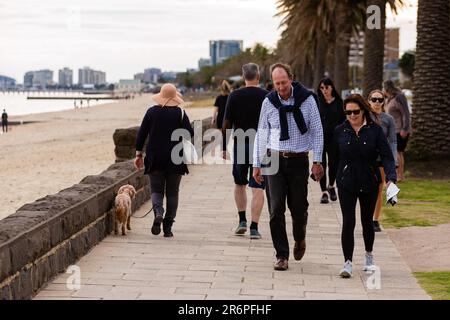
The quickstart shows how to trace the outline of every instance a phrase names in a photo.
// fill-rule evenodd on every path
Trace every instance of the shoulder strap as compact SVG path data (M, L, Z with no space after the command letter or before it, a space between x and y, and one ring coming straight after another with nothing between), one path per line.
M181 122L180 120L182 126L183 123L183 120L185 112L183 108L179 107L181 111Z

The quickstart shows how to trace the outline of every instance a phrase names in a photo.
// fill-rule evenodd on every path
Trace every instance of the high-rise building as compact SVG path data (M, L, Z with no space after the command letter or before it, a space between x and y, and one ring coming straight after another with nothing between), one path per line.
M155 84L158 83L159 80L162 74L162 73L161 69L157 68L148 68L144 70L143 78L143 82L147 83L151 83Z
M101 85L106 84L106 73L101 71L94 70L88 67L83 67L85 68L79 69L78 76L78 83L81 85Z
M387 28L385 34L384 63L389 63L398 60L400 55L399 54L400 51L399 48L400 37L399 28Z
M26 72L24 76L24 88L31 88L33 86L33 82L34 72L32 71L28 71L30 72Z
M144 82L144 73L138 73L134 75L134 80L141 80L139 81Z
M25 88L46 89L46 87L53 84L53 71L46 69L42 70L25 72L24 79L24 86Z
M224 60L240 53L243 51L243 40L209 40L210 50L210 55L211 65L215 66L215 65L219 64L224 61Z
M198 68L201 69L201 68L206 66L210 66L212 65L211 60L212 59L204 58L200 58L198 61Z
M64 68L59 70L58 84L61 86L65 87L69 87L73 85L73 70L66 67Z
M4 90L5 89L14 89L16 84L16 80L12 78L5 76L0 75L0 89Z
M384 58L384 64L390 63L399 59L399 28L386 28L385 33ZM364 32L360 31L357 36L352 36L351 41L349 56L349 66L357 66L361 68L363 67L364 53L363 51L364 47Z

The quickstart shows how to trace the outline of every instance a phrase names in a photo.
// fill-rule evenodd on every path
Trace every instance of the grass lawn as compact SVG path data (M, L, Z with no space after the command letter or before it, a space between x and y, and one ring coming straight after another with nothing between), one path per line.
M431 296L433 300L450 300L450 271L444 271L442 272L415 272L414 275L418 280L423 289Z
M450 223L450 180L434 180L410 179L398 184L400 191L398 204L393 207L391 206L383 205L381 220L382 225L386 228L395 227L420 226L429 226L446 223Z
M190 104L186 105L187 108L206 107L211 107L214 105L215 99L216 98L205 98L201 99L194 99L192 102L191 100L185 101L189 103Z

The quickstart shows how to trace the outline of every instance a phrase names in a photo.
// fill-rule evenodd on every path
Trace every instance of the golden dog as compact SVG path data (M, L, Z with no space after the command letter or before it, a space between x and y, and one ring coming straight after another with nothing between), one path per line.
M136 190L132 185L127 184L120 187L117 193L115 200L115 233L117 236L118 232L119 223L121 223L122 235L126 235L125 228L125 223L128 230L131 230L130 224L131 212L131 208L132 204L131 200L135 198Z

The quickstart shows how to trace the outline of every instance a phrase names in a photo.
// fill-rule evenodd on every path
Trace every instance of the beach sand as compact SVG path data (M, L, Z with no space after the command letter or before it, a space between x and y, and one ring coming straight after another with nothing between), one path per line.
M2 193L0 211L0 219L13 213L24 204L32 202L47 195L54 194L77 183L86 176L98 174L115 162L113 135L115 129L139 126L148 107L152 104L151 94L136 97L131 100L121 100L117 103L106 104L92 107L65 111L10 117L10 121L39 121L31 124L10 126L10 132L0 135L0 179ZM191 120L202 119L212 115L212 108L188 108L186 112Z

